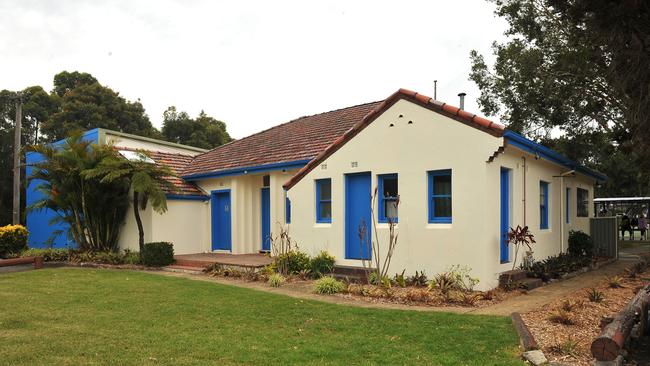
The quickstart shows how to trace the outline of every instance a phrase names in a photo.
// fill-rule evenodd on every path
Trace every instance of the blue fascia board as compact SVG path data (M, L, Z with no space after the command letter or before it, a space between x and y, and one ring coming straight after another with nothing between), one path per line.
M311 159L304 159L293 161L267 164L245 167L241 167L213 172L193 174L184 176L181 177L187 181L193 181L210 178L215 178L228 176L243 175L255 173L288 169L301 168L311 161Z
M172 200L190 200L203 201L207 201L211 198L210 197L206 195L188 195L170 194L166 194L166 198Z
M566 167L577 172L593 178L600 182L603 182L607 180L606 176L581 165L557 152L526 138L523 136L510 130L505 130L503 137L507 140L509 144L522 150L530 153L562 166Z

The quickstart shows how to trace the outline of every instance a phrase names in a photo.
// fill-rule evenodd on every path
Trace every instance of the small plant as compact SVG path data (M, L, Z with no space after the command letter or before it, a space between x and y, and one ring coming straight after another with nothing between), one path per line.
M314 277L319 278L325 275L331 274L333 271L335 262L335 258L325 251L321 251L318 255L312 258L310 262L310 272Z
M166 242L152 242L144 245L141 254L142 263L147 266L166 266L172 264L174 260L174 255L173 244Z
M629 278L636 278L637 276L645 271L647 267L647 263L644 261L639 261L630 267L625 269L625 271Z
M516 263L518 256L519 249L524 246L528 247L528 251L532 251L531 244L536 243L534 236L529 230L528 226L521 226L519 225L515 228L511 228L507 236L507 241L509 245L514 245L515 249L513 264L513 271L516 267Z
M295 274L299 274L304 271L310 269L310 259L307 254L297 250L291 250L283 254L274 257L274 264L277 269L278 273L285 275Z
M444 272L434 276L434 279L430 282L429 286L429 290L438 289L444 294L448 293L451 290L456 289L459 287L456 281L456 278L452 276L449 272Z
M569 337L568 339L561 343L551 346L551 351L556 354L567 355L575 357L577 354L578 342Z
M128 249L125 249L123 257L123 261L125 264L138 265L142 263L141 259L140 254L139 252L132 251Z
M372 271L368 276L369 285L370 284L383 287L385 288L389 288L391 287L391 283L390 279L386 276L381 277L383 278L378 278L377 276L377 272Z
M347 288L343 282L339 281L332 277L327 276L319 279L315 281L314 286L314 292L321 294L335 294L343 291Z
M561 309L566 312L570 312L577 308L584 306L582 301L575 301L568 299L567 299L562 302Z
M572 314L570 312L563 309L561 309L551 314L548 319L552 322L554 323L566 325L574 325L575 321Z
M283 285L286 281L285 277L278 273L273 273L275 274L270 275L268 281L269 286L274 287L279 287Z
M497 290L494 289L483 292L482 295L481 293L483 300L491 301L490 300L498 299L498 294Z
M424 270L422 271L418 271L416 270L414 275L406 277L406 281L407 285L417 287L424 287L428 285L428 278Z
M608 277L607 280L608 286L611 288L623 288L622 281L623 280L621 276L611 276L613 277Z
M604 300L604 296L603 292L599 291L595 288L590 288L592 289L587 290L587 296L589 300L589 301L593 302L598 303L602 302Z
M354 295L361 295L361 296L365 295L365 288L363 285L351 283L352 284L348 284L347 288L347 292Z
M225 267L221 264L217 263L213 263L204 269L204 272L209 274L213 276L222 276L224 272Z
M405 270L403 270L401 274L398 274L396 273L393 279L393 282L396 286L403 287L401 288L406 287L406 278L404 274L405 272Z
M477 294L466 292L462 292L460 296L460 303L466 306L475 306L477 301L479 300L479 295Z

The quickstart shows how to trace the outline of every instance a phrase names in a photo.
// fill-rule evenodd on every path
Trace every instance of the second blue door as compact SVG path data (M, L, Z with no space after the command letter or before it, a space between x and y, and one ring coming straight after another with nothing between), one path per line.
M263 251L270 251L270 195L269 188L262 188L261 191L261 247Z
M346 258L351 259L370 259L371 255L372 226L371 209L371 177L370 173L359 173L345 175L345 232ZM363 232L363 237L360 237L360 232Z
M231 250L231 209L230 190L224 190L222 191L213 191L211 195L211 214L212 250Z
M502 264L510 261L509 254L508 239L508 235L510 227L510 170L506 168L501 168L500 177L500 260Z

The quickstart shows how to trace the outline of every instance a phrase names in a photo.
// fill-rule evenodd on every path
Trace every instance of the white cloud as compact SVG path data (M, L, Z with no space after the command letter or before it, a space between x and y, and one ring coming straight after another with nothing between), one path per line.
M503 38L504 22L494 17L492 6L483 0L439 1L273 1L109 1L5 1L0 3L0 13L5 15L0 23L1 88L18 89L35 84L51 90L53 75L63 70L88 72L130 100L141 99L154 125L160 127L163 112L170 104L195 116L202 108L211 115L226 122L232 135L238 138L300 116L385 98L401 86L432 96L434 79L438 79L438 99L457 105L457 92L468 92L466 109L476 112L477 87L467 79L470 70L469 51L475 48L489 57L491 41Z

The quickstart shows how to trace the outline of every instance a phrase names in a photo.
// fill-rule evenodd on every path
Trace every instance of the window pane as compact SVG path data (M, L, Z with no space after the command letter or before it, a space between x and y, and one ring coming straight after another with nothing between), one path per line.
M392 218L394 219L398 217L398 211L397 200L388 200L388 199L384 201L384 216L387 218Z
M384 178L383 181L383 192L382 192L384 197L397 197L398 193L398 182L397 178Z
M323 219L327 219L331 218L331 202L321 202L320 205L320 218Z
M451 197L437 197L433 199L434 201L434 217L451 217Z
M331 200L331 181L329 180L324 180L320 181L320 200Z
M433 190L433 195L451 195L451 175L441 175L439 176L433 176L433 183L434 185Z

